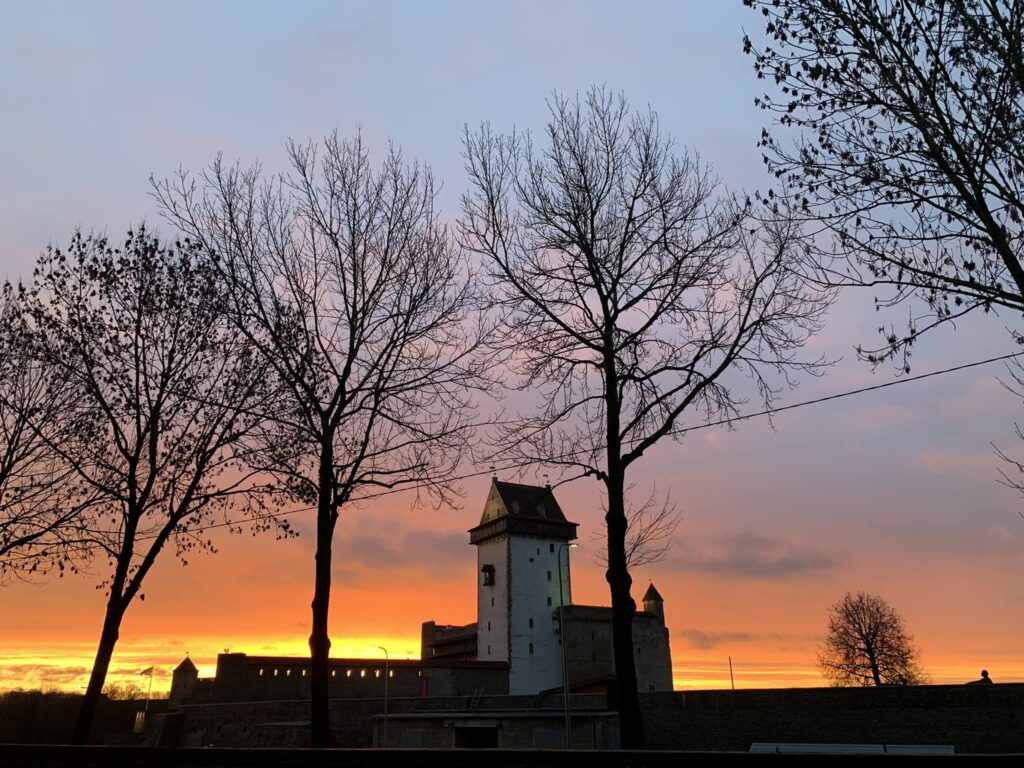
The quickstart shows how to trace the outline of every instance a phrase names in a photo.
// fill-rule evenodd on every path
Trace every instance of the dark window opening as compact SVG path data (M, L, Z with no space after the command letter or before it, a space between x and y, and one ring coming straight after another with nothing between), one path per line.
M532 654L534 653L534 645L533 643L529 643L529 653Z
M549 551L550 553L554 553L555 549L554 548L554 544L552 543L553 544L549 544Z
M489 564L485 564L481 569L483 576L483 586L494 586L495 582L495 569L493 565Z
M547 581L549 581L549 583L552 579L552 575L551 571L547 571Z
M552 605L552 599L549 595L549 597L547 597L547 605L550 606Z
M534 622L533 618L530 618L529 621L529 627L532 628L534 627Z

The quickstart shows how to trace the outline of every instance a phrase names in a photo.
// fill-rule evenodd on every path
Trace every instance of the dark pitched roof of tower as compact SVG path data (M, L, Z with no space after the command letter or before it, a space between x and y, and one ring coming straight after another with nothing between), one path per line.
M548 486L541 487L494 480L493 484L501 498L508 515L513 516L547 520L555 522L567 522L565 517L553 494L552 489Z
M652 581L642 599L642 602L649 602L651 601L664 602L663 598L657 590Z
M536 486L500 481L494 478L479 524L471 530L471 543L476 543L502 533L520 533L565 540L574 539L577 525L567 520L549 486Z
M196 668L190 657L186 656L184 660L175 668L174 672L183 671L189 671L196 670Z

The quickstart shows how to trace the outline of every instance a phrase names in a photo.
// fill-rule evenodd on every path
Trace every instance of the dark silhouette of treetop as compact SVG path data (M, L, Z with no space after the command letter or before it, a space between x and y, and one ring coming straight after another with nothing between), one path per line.
M767 44L759 49L746 37L745 50L753 55L757 76L775 87L756 102L776 118L777 126L762 131L765 160L790 198L834 234L833 247L817 253L816 274L831 284L873 286L887 291L876 300L880 306L893 306L913 296L924 302L924 311L914 311L906 331L882 327L883 345L861 352L874 363L906 350L921 333L974 311L1008 310L1015 319L1024 309L1024 268L1021 264L1024 195L1024 1L1011 0L743 0L763 13Z
M906 631L902 617L880 597L864 593L849 594L829 608L829 629L818 658L818 665L824 676L837 686L860 685L912 685L927 682L919 661L920 651L913 645L913 639Z

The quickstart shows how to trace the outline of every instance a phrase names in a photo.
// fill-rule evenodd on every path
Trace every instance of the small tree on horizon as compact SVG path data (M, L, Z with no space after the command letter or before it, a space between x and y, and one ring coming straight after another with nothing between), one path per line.
M920 651L914 644L912 636L906 631L903 618L880 597L864 593L847 593L843 599L830 607L828 632L818 656L818 666L824 676L835 686L850 686L917 685L927 682L927 678L919 663Z

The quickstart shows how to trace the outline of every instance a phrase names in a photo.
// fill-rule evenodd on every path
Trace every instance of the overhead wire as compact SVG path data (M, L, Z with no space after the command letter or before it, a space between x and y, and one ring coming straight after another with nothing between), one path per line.
M750 413L671 430L668 435L677 436L709 428L728 425L764 416L771 416L796 409L824 403L965 370L1020 357L1024 352L1016 352L892 380ZM559 461L579 456L581 452L573 451L551 457L517 461L513 463L467 473L448 478L454 481L465 480L502 471L521 469L553 461ZM193 534L226 527L232 527L289 516L316 509L315 504L267 515L245 518L212 524L190 530ZM354 501L363 502L382 497L416 490L418 486L388 489L360 497Z

